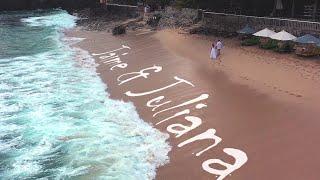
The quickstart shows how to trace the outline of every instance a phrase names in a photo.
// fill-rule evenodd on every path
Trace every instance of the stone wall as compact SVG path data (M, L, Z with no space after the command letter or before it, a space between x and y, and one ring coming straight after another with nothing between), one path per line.
M105 4L104 10L110 13L119 14L124 15L130 17L137 17L139 15L139 11L138 6L125 5L113 4L107 4L106 6Z
M242 28L247 24L256 29L256 30L260 30L266 28L272 29L277 32L283 30L285 30L297 36L303 35L307 33L318 35L320 34L320 23L318 22L302 21L298 20L286 19L275 18L261 17L249 16L229 14L209 12L203 12L202 16L203 23L206 28L213 30L224 31L224 32L233 33Z

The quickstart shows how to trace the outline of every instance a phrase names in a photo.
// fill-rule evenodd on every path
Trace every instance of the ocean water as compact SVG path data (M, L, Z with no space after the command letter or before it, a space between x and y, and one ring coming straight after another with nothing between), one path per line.
M162 133L140 119L133 104L110 99L105 86L95 71L96 65L90 54L83 50L68 46L78 39L63 37L62 29L75 27L76 18L61 10L39 11L15 12L0 12L0 169L0 179L118 179L135 180L154 179L156 168L168 162L168 154L170 147L167 142L168 135Z

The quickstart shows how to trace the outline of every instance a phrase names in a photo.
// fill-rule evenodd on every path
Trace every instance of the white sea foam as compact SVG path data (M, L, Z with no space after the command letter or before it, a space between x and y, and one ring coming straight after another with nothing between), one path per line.
M68 45L73 45L78 43L86 39L86 38L71 37L65 37L61 39Z
M50 15L37 17L33 17L25 18L21 19L22 22L28 23L28 25L33 26L53 26L57 28L72 28L76 25L75 20L78 18L65 12L61 13L60 12L58 13L52 14Z
M106 91L107 87L95 72L96 65L93 58L84 50L70 48L60 41L62 34L56 33L50 37L56 40L56 48L48 51L31 55L4 59L0 59L1 69L3 73L0 78L0 179L32 179L36 178L59 179L81 178L88 179L130 179L135 180L154 179L156 174L156 168L169 162L168 154L170 147L167 142L168 135L160 132L140 118L133 104L111 99ZM56 14L40 17L33 17L22 20L32 26L69 28L74 26L74 18L62 11Z

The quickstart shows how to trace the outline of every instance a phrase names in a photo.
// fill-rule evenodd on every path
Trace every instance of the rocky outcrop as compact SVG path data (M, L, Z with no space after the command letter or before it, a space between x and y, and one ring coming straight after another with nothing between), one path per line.
M123 25L118 25L114 27L112 31L113 36L114 35L119 35L127 33L126 32L126 27Z
M166 11L160 13L161 17L161 18L158 25L161 28L168 28L166 27L173 28L188 27L193 25L193 24L197 23L198 19L198 11L193 9L183 8L185 9L178 9L170 7L168 7L164 10Z
M108 31L121 24L130 30L134 30L145 25L141 24L142 18L139 13L137 6L123 5L114 5L108 4L110 5L95 7L97 8L87 8L82 10L74 11L74 15L79 17L77 24L87 30L91 30L100 31L106 30Z

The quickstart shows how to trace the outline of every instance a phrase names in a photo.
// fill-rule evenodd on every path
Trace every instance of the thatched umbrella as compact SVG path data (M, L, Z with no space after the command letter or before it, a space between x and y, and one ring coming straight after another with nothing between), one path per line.
M317 38L309 34L302 36L294 40L297 44L296 47L296 51L295 51L297 55L306 56L314 56L319 55L318 44L320 44L320 39Z
M292 51L293 45L292 41L296 39L297 38L293 35L283 30L283 31L277 33L272 35L271 37L270 35L270 38L278 41L278 51L284 52L288 52Z
M283 31L276 33L270 36L270 38L275 40L282 41L292 41L296 39L297 38L293 35L283 30Z
M277 33L267 28L266 28L253 34L255 36L260 38L260 41L261 45L265 45L269 42L270 38L270 35L271 37L274 33L275 34Z
M299 37L296 39L295 38L295 42L303 44L318 44L320 43L320 39L313 36L309 34L306 34L306 35Z

